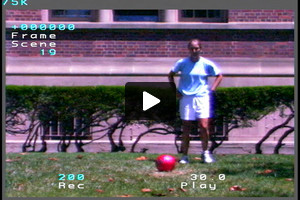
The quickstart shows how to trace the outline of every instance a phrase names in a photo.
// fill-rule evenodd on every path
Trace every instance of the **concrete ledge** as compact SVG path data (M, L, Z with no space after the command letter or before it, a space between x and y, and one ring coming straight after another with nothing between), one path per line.
M124 85L128 82L151 82L154 80L157 82L164 82L168 81L167 76L172 67L179 58L164 58L160 57L150 58L130 58L126 57L122 58L94 58L84 57L80 58L76 57L72 58L53 57L43 58L21 57L7 57L6 64L6 85L32 85L65 86L82 86L105 85ZM294 58L216 58L211 58L220 68L224 75L231 74L222 81L220 87L226 87L257 86L268 85L294 85Z
M224 142L220 147L216 149L214 153L219 154L255 154L255 146L256 142L238 141L236 142ZM176 154L177 152L174 142L166 142L148 141L146 142L140 141L135 148L135 152L140 152L144 148L148 149L146 153L169 153ZM109 152L111 147L108 141L97 141L83 147L86 152ZM18 142L16 141L6 141L6 153L20 153L22 148L23 141ZM280 149L280 154L285 154L294 155L294 143L288 142ZM191 141L189 152L192 154L199 154L201 151L201 142ZM269 142L262 145L262 150L264 154L273 154L273 151L276 144L275 142ZM47 142L47 152L52 153L57 152L57 145L58 141ZM123 141L126 148L126 152L129 152L133 142ZM77 152L75 147L72 143L68 149L68 152ZM36 150L39 150L41 147L40 142L37 142Z
M118 58L96 57L91 58L89 57L73 57L69 58L57 57L6 57L6 73L83 73L94 74L101 73L116 74L125 73L136 73L167 74L175 63L179 58L173 57L169 58L163 57L131 58L127 57ZM208 58L215 62L220 68L225 75L227 73L232 74L271 74L290 75L294 75L294 58L243 58L237 57L231 58L216 57L212 58Z

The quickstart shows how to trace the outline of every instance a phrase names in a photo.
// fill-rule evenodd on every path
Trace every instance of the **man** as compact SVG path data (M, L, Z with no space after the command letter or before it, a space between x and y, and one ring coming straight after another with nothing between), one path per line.
M200 133L202 138L202 147L203 151L201 156L203 163L213 163L215 160L211 152L208 151L208 143L211 132L211 121L212 117L210 101L211 96L210 94L216 90L221 81L223 76L217 66L211 61L200 56L202 50L201 45L201 41L198 39L193 39L188 42L189 57L179 60L171 70L168 77L170 82L174 82L174 76L177 72L181 72L180 77L179 84L177 92L177 96L180 100L180 116L182 120L182 127L183 131L181 147L182 156L179 162L184 164L189 163L188 155L189 141L189 135L193 125L193 121L197 120L197 123L200 129ZM208 84L208 76L216 76L216 77L210 89Z

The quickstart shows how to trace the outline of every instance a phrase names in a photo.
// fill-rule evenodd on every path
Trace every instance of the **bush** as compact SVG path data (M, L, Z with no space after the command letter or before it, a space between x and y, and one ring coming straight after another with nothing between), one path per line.
M216 95L216 121L229 123L233 121L238 122L246 126L250 125L251 120L259 120L264 116L274 111L281 106L290 107L294 102L294 86L260 86L258 87L246 87L224 88L218 88Z
M57 87L35 86L6 86L6 133L27 133L35 135L35 139L37 138L37 126L49 126L49 121L59 121L65 126L64 130L70 134L76 133L95 126L101 127L101 123L106 122L110 119L117 119L117 121L109 125L111 127L104 128L100 131L105 131L109 138L112 146L112 151L119 151L118 147L114 142L112 136L117 129L123 130L129 123L139 123L148 126L148 131L142 133L133 146L134 146L142 136L148 133L155 133L164 134L177 133L180 129L181 121L179 117L173 121L138 121L126 122L124 118L125 90L123 86L99 86L77 87ZM266 115L281 107L289 107L293 112L294 96L294 86L261 86L259 87L248 87L220 88L213 94L215 106L215 123L221 125L226 122L230 127L227 133L234 128L240 127L251 126L251 121L257 121ZM75 117L82 119L85 126L73 131L73 126L68 126L68 122L72 121ZM150 129L151 125L159 123L167 125L165 129ZM33 140L34 136L28 136L25 146L31 146L30 142ZM20 129L20 125L27 124L29 123L29 128ZM119 144L124 150L120 135ZM65 132L63 136L67 136Z
M37 112L37 119L43 121L49 121L53 119L63 120L72 117L83 117L92 115L100 111L106 114L113 110L119 110L119 112L123 111L124 91L123 87L100 86L96 87L56 87L34 86L6 86L6 114L9 115L16 111L22 111L23 115L34 110Z

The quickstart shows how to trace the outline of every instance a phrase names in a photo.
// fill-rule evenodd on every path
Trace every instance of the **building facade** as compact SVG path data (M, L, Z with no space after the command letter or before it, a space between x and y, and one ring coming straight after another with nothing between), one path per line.
M294 14L292 10L7 10L6 14L7 28L11 28L13 25L28 24L75 24L75 30L55 32L57 36L56 56L63 57L179 57L186 56L186 42L192 38L200 38L203 42L204 55L210 57L259 57L272 58L277 57L290 58L294 57L293 31L294 27ZM8 34L7 56L41 56L39 51L33 48L10 48L10 37Z
M272 85L294 85L294 10L176 10L171 10L6 10L6 85L54 85L63 86L86 85L122 85L130 81L167 81L166 75L177 60L188 55L187 48L187 41L193 38L199 38L202 42L203 51L202 55L215 61L220 67L225 76L220 87L230 87ZM270 128L284 120L275 113L260 121L252 128L233 131L230 135L229 141L238 142L257 142ZM130 130L130 134L127 134L128 140L134 140L137 135ZM279 132L269 142L277 141L283 132ZM161 136L150 136L148 140L162 140ZM295 139L291 134L286 140L292 144ZM112 78L109 74L122 74ZM150 74L146 78L137 74ZM169 136L162 139L170 140ZM132 75L126 77L126 73Z

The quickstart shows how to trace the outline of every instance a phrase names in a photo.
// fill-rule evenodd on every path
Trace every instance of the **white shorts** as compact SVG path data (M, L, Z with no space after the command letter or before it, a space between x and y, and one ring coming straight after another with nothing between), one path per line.
M211 118L212 116L212 111L210 103L210 95L207 95L199 97L191 96L183 96L180 100L180 116L182 120L194 120L202 118Z

